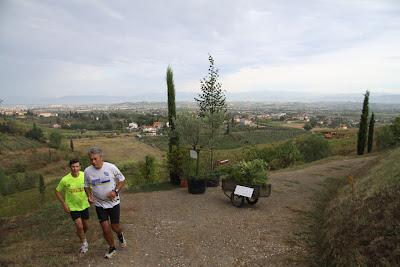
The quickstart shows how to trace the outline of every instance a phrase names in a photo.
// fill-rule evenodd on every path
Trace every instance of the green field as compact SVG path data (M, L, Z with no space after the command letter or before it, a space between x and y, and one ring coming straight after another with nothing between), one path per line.
M298 129L282 128L277 128L271 129L265 128L267 129L250 129L246 131L234 132L228 135L224 135L219 139L217 141L216 149L233 149L238 148L249 145L269 144L286 140L299 136L305 133L303 130Z
M270 127L258 129L254 128L236 129L229 134L222 134L216 139L215 144L216 144L215 149L220 150L235 149L250 145L270 144L275 142L279 142L294 138L303 134L305 134L305 131L301 129L291 128L276 126L272 126ZM146 143L150 145L155 146L164 151L167 151L168 147L168 136L144 136L141 140Z
M22 136L14 136L0 133L0 150L2 153L5 152L9 152L19 150L24 150L36 148L43 146L44 145L36 141L26 138Z

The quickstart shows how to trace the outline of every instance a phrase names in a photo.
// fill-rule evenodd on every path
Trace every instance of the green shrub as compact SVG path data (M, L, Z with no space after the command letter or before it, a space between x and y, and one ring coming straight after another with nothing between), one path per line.
M265 161L259 159L255 159L251 161L242 161L238 163L233 166L228 171L229 179L233 180L240 184L246 185L250 185L265 184L267 180L267 168L268 166Z
M271 168L274 169L280 169L292 166L297 162L303 160L300 152L297 147L294 143L289 141L290 142L285 142L285 143L278 146L275 151L276 155L275 154L275 159L271 161Z
M16 185L14 180L10 179L10 177L6 175L6 174L1 168L0 171L0 194L4 196L7 195L14 193L16 190Z
M385 126L381 128L377 131L376 143L378 148L380 149L384 149L388 148L393 147L400 144L400 117L397 117L392 123L391 125Z
M397 117L390 126L392 132L395 138L397 144L399 144L400 142L400 117Z
M397 144L396 143L395 137L390 127L391 126L384 126L377 131L376 140L376 144L379 150L380 149L384 149L388 148L393 147Z
M118 167L125 177L126 179L126 184L127 188L143 183L142 179L141 181L141 176L136 163L132 161L131 161L120 164L119 163Z
M189 175L193 175L194 172L195 174L195 169L192 168L194 164L191 164L191 160L189 156L189 152L188 149L181 147L173 146L171 151L168 155L168 166L169 170L174 170L174 171L178 177L188 177Z
M159 165L153 157L147 156L147 160L139 162L126 162L118 166L118 167L124 175L127 181L127 187L130 188L154 183L158 181L160 177L160 170Z
M22 135L24 134L25 130L21 125L17 124L17 122L13 120L5 120L4 122L0 123L0 132L5 133L13 134Z
M330 150L329 143L323 136L312 134L314 135L309 135L301 140L297 142L297 146L305 162L310 162L321 159L326 157L330 154Z
M151 183L157 180L158 180L158 167L156 161L156 159L152 156L146 156L144 162L139 162L139 169L142 176L146 182L147 183Z
M0 194L6 196L6 195L10 195L20 191L28 190L33 188L36 187L36 182L38 178L37 174L31 173L14 173L10 175L6 175L5 171L0 170Z
M63 136L58 132L52 132L49 137L49 147L56 149L59 149L61 145Z
M24 135L28 138L33 139L39 141L43 141L44 137L44 136L43 132L41 128L36 126L36 125L34 122L32 129L31 129Z
M300 152L297 147L293 142L289 141L281 144L259 149L255 147L248 147L244 149L243 154L243 159L248 160L260 159L268 163L270 169L275 170L285 168L294 165L295 163L304 160Z

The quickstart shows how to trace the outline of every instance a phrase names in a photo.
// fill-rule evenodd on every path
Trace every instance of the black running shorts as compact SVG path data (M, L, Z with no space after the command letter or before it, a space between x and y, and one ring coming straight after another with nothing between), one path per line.
M73 221L74 221L78 218L83 218L81 219L88 220L89 218L89 208L84 209L86 210L78 211L70 211L70 214Z
M120 219L120 205L118 204L111 208L104 208L96 206L96 212L100 223L104 221L109 220L111 221L111 224L118 224Z

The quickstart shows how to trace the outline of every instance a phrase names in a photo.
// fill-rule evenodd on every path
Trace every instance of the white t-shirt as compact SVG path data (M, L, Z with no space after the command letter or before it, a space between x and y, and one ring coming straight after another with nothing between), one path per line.
M106 195L116 188L117 181L124 181L125 178L118 168L113 164L106 162L104 162L101 169L97 169L93 166L87 167L84 172L84 187L91 187L93 196L95 201L94 202L95 206L105 208L111 208L120 203L120 195L116 196L114 199L110 200Z

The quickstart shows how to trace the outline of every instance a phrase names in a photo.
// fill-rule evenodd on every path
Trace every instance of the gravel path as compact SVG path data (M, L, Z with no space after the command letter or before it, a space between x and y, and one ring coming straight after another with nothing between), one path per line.
M119 250L117 256L108 261L102 258L107 246L100 233L100 226L92 231L98 231L99 238L91 243L90 251L81 262L83 266L242 266L306 266L302 259L306 249L291 241L299 214L311 208L311 198L315 191L321 189L320 184L326 177L342 177L350 174L356 176L359 169L364 167L372 161L373 157L356 158L336 160L321 164L309 166L303 169L276 172L269 175L272 186L272 195L267 198L260 198L259 202L253 206L246 204L241 208L233 207L220 188L207 188L205 195L190 195L185 187L173 190L147 193L122 194L122 220L128 242L128 248Z

